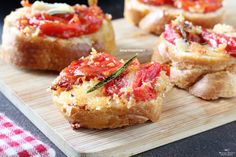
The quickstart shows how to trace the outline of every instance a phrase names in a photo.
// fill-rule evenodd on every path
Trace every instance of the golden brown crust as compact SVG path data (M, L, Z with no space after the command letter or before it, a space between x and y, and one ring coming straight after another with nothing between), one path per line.
M61 39L50 37L40 37L36 35L31 34L27 35L17 29L16 24L15 26L16 20L15 22L16 17L12 17L17 15L17 11L12 13L5 18L2 39L2 56L5 61L18 67L22 68L31 69L54 70L59 71L71 63L71 61L75 60L83 56L88 55L92 47L100 51L110 52L115 49L115 43L114 34L111 22L108 18L104 20L102 28L97 32L93 34L84 36L80 38L66 39ZM88 40L92 42L87 43Z
M181 70L175 66L172 66L171 69L171 75L170 73L171 78L171 82L176 85L176 86L180 88L187 89L193 85L195 83L196 83L201 76L206 73L206 71L202 69L187 69Z
M217 99L221 97L226 98L228 98L236 96L236 86L235 88L236 82L236 74L226 71L220 71L222 72L210 73L206 75L201 79L194 84L194 85L189 88L189 92L194 95L203 99L209 100L213 100Z
M127 20L135 25L139 26L146 31L152 33L159 35L164 31L164 26L181 14L185 17L185 19L190 21L197 25L200 25L204 27L209 28L213 27L214 25L223 21L225 14L225 12L223 8L216 11L212 13L193 13L185 11L168 6L160 6L162 7L144 4L140 2L137 0L126 0L125 2L125 6L124 15Z
M134 106L128 109L126 105L120 108L114 107L109 107L105 109L101 110L86 110L85 108L81 108L74 106L67 106L67 108L62 110L70 122L72 126L74 129L83 128L94 128L98 129L111 128L115 128L137 124L143 123L149 120L156 122L159 118L161 111L161 109L162 99L159 100L161 101L156 104L151 104L141 103ZM54 101L54 103L60 106L62 106L62 104L57 104L59 103Z

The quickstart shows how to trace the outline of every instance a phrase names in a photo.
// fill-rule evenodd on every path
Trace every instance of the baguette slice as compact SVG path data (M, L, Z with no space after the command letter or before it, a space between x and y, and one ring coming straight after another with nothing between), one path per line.
M227 71L219 71L221 72L210 73L205 75L192 86L189 88L189 92L194 95L198 97L200 97L204 99L209 99L214 100L220 98L220 97L227 98L235 97L236 95L236 87L235 89L236 81L236 73L234 73Z
M228 43L220 44L216 47L214 47L205 41L202 41L203 43L192 41L187 37L187 39L183 39L180 32L178 32L181 37L174 40L174 44L169 41L165 39L165 33L162 34L158 42L152 58L153 61L159 61L163 63L171 64L171 71L170 76L171 82L180 88L188 90L192 94L203 99L208 100L214 100L222 97L225 98L236 97L236 88L235 84L236 76L236 62L235 53L230 51L226 50ZM216 34L223 38L232 38L232 40L236 40L236 32L233 27L226 25L216 25L213 30L208 30L207 31L212 33L213 35ZM188 29L189 36L193 36L194 32L196 32L196 29L200 30L207 30L201 27L194 26L187 22L181 17L171 23L174 25L182 26L185 22L185 26L190 24L191 26ZM201 36L201 31L200 32L199 36Z
M184 16L186 20L190 21L197 25L200 25L207 28L211 28L215 25L222 22L224 18L225 12L223 8L221 8L213 12L205 13L196 13L187 11L180 9L178 9L169 5L165 5L157 6L145 4L141 2L138 0L125 0L125 4L124 15L127 20L131 23L150 33L155 33L153 34L160 35L164 30L164 26L169 23L178 16L180 15Z
M134 60L125 71L121 73L118 77L92 92L87 93L88 90L100 81L115 71L125 63L122 60L120 61L114 57L104 53L99 53L93 52L90 56L80 59L64 69L53 83L51 88L54 103L59 106L64 114L68 119L73 129L86 128L93 128L98 129L111 128L115 128L142 123L148 121L157 122L161 112L161 107L165 94L172 86L167 75L168 73L168 68L158 63L152 63L144 65L140 65L138 61Z
M72 7L66 4L62 3L58 3L50 4L36 1L31 7L24 7L20 8L13 12L5 18L4 22L2 38L2 48L1 50L3 59L8 63L12 64L20 68L32 69L49 70L54 70L59 71L71 63L71 61L75 60L83 56L88 55L92 47L98 50L102 50L106 52L112 52L115 48L115 41L113 29L111 22L111 19L109 15L105 15L101 28L97 32L90 34L77 37L73 37L68 39L61 38L53 36L39 36L39 30L31 27L29 27L23 30L19 29L17 25L17 20L23 16L32 13L32 14L43 13L51 11L57 9L61 9L64 11L71 11Z

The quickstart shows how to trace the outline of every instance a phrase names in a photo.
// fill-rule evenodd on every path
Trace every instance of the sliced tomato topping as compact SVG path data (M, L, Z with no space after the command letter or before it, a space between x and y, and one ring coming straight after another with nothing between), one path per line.
M176 29L177 28L172 25L172 24L168 24L167 26L166 24L165 30L163 34L165 39L169 42L173 44L175 44L175 40L178 39L183 38L183 37L180 32L180 31ZM186 33L186 37L188 41L200 43L205 43L204 39L202 38L201 34L195 34L187 32L184 33Z
M154 86L161 71L165 71L165 73L169 76L170 72L169 67L161 65L157 63L148 64L142 65L138 65L134 63L133 66L137 66L136 67L135 73L130 73L130 71L127 71L121 75L117 78L108 83L104 86L105 88L105 94L108 95L113 96L111 95L116 94L119 96L123 94L125 90L129 89L133 89L133 94L136 101L143 101L150 100L156 97L158 93L154 87ZM127 95L128 95L132 94L128 92ZM124 90L121 89L126 89Z
M121 62L116 58L108 54L104 53L100 53L91 58L87 57L86 58L82 58L77 61L72 62L71 64L60 73L60 78L57 84L58 86L62 88L71 89L72 85L83 83L81 78L85 78L87 82L88 81L96 77L100 80L102 80L111 74L119 68L123 63Z
M227 36L223 34L220 34L212 32L206 29L202 29L202 32L199 34L195 34L187 32L186 33L187 41L201 43L199 44L203 44L207 43L210 46L214 48L218 48L220 45L225 46L225 49L227 53L234 57L236 57L236 37ZM177 29L170 24L168 25L167 25L164 33L163 33L165 40L175 45L175 40L181 38L183 38L180 34Z
M120 90L123 88L127 88L128 86L128 76L125 74L123 74L119 76L115 79L104 85L105 93L103 94L111 96L114 94L120 95L123 94L123 91Z
M196 12L204 13L211 12L215 11L222 7L222 0L176 0L174 6L175 4L175 7L189 11Z
M44 13L39 13L32 16L26 15L18 19L18 26L21 30L28 26L32 26L40 29L40 35L46 35L61 38L66 39L74 37L78 37L82 35L85 35L93 33L98 31L101 27L105 16L101 9L99 7L95 6L84 7L76 5L75 7L74 5L75 12L73 15L72 13L60 14L51 15Z
M153 5L160 5L169 4L173 4L173 0L139 0L143 3Z
M231 56L236 57L236 37L232 37L221 34L213 33L206 30L203 30L202 36L207 43L212 47L214 48L218 48L220 45L224 45L225 47L225 49Z
M161 71L165 71L169 76L169 68L165 66L161 65L157 63L154 63L150 64L142 65L138 71L137 71L133 84L133 90L134 98L138 101L145 101L153 99L157 96L158 93L154 87L157 80L157 78L160 74Z
M136 101L145 101L150 100L156 98L158 92L155 86L158 77L163 70L169 77L170 73L170 70L168 66L165 66L158 63L154 63L141 65L138 60L134 60L125 71L121 73L118 77L109 82L104 85L104 95L111 96L116 95L120 96L126 92L127 98L133 94ZM88 81L95 78L99 79L101 81L110 75L124 64L124 63L120 61L114 57L109 54L102 53L94 55L84 58L82 58L77 61L75 61L61 72L56 84L51 88L55 90L59 88L61 90L68 90L72 89L72 86L75 85L82 84L84 79Z
M141 0L139 1L146 4L155 5L164 5L166 4L171 5L177 8L192 12L195 12L206 13L215 11L222 7L222 0Z
M136 58L129 66L120 76L108 83L104 85L105 91L105 95L109 95L112 96L114 94L119 95L121 95L125 92L120 89L124 88L132 88L132 84L133 78L131 73L134 72L135 72L139 69L140 65L139 61Z
M175 44L175 40L181 38L181 36L176 30L172 24L168 24L167 26L166 24L165 31L163 34L165 39L166 40L171 43L174 44Z
M124 64L119 60L116 58L108 54L103 53L96 55L92 60L87 60L83 61L83 62L79 68L77 68L76 72L80 71L80 72L84 73L85 76L89 76L94 77L104 78L110 75L115 71L121 66Z

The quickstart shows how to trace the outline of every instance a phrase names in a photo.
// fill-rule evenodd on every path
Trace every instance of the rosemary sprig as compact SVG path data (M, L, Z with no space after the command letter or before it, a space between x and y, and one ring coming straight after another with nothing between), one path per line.
M133 57L128 60L125 64L114 72L109 76L103 80L98 83L90 89L86 92L88 93L92 92L99 88L111 81L120 75L123 71L127 69L127 68L137 56L138 55L134 55Z

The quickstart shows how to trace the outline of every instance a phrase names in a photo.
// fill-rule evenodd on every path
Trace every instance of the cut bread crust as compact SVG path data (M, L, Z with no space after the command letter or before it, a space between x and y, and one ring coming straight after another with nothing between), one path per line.
M220 98L228 98L236 96L236 88L235 84L236 78L236 58L231 56L223 51L219 52L215 50L208 47L206 53L202 53L185 51L181 47L189 46L190 47L192 43L190 43L187 45L178 45L177 41L175 46L164 39L162 34L157 43L154 53L153 52L152 61L159 61L163 63L171 63L171 70L170 76L171 82L180 88L188 90L192 95L199 97L206 100L214 100ZM218 33L222 32L227 33L231 32L231 30L228 31L223 29ZM221 29L222 28L232 28L222 25ZM216 27L220 28L220 24Z
M171 69L171 82L175 84L178 87L183 89L187 89L193 85L193 84L199 80L199 78L203 76L206 72L205 70L201 69L182 69L182 70L175 66L172 66Z
M235 88L236 80L236 73L227 69L227 70L220 71L218 72L208 71L201 69L183 69L181 70L174 66L172 66L171 69L171 82L177 86L177 87L188 90L192 95L199 97L206 100L214 100L220 98L228 98L235 97L236 95L236 86Z
M221 8L214 12L206 13L194 13L180 9L175 8L167 5L159 6L155 6L141 3L139 0L125 0L125 4L124 15L127 20L131 23L150 33L153 33L159 35L164 31L164 26L169 23L178 16L181 15L187 20L197 25L200 25L206 28L211 28L218 23L221 23L224 19L225 13L225 9Z
M221 97L226 98L235 97L236 95L236 86L235 88L236 82L236 73L234 73L227 71L219 71L221 72L210 73L205 75L192 86L189 88L189 92L194 95L201 98L209 100L213 100L217 99Z
M114 33L110 18L106 17L103 21L102 27L96 32L92 34L88 35L84 35L76 38L64 39L47 36L43 37L39 36L34 32L26 33L18 29L16 22L18 18L22 15L27 13L27 8L20 8L13 12L5 18L4 23L3 29L2 40L1 55L6 62L14 65L20 68L32 69L49 70L54 70L59 71L71 63L71 61L75 60L83 56L87 56L93 47L99 51L103 51L109 53L115 49L115 42Z
M105 104L103 105L107 105L107 108L90 110L88 109L84 109L78 106L63 106L61 109L62 111L68 119L74 129L85 128L93 128L98 129L111 128L115 128L133 125L137 124L144 123L149 120L151 120L155 123L159 118L161 111L162 97L159 97L155 102L151 103L142 103L131 106L133 107L127 108L126 104L122 104L118 105L121 107L115 107L116 104L110 104L112 105ZM62 106L62 104L55 99L57 98L54 98L54 103L58 105L58 106Z

